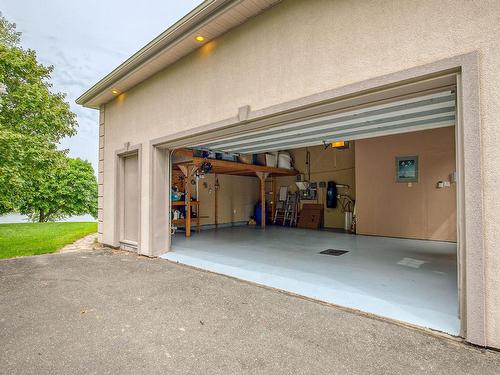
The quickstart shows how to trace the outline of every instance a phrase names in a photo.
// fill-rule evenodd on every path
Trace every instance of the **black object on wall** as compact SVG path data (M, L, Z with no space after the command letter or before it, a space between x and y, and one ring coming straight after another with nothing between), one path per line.
M327 208L336 208L337 206L337 190L336 183L333 181L328 181L327 188L327 193L326 202Z

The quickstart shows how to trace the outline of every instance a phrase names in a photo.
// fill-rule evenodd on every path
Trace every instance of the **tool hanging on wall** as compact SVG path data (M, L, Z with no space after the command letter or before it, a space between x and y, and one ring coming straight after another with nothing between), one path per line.
M201 164L201 165L199 169L203 174L207 174L211 172L212 168L212 164L210 162L206 161Z
M302 174L297 176L296 186L299 190L300 199L307 200L316 200L317 196L317 183L310 183L311 177L311 162L310 151L306 147L306 161L305 159L306 177Z
M326 200L327 200L326 204L327 208L336 208L337 206L337 186L335 182L333 181L328 181L327 186L327 196Z

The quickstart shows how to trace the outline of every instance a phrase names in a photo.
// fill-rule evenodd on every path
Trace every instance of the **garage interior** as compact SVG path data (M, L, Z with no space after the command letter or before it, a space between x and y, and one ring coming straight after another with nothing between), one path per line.
M455 130L456 114L455 76L435 81L433 88L370 102L329 113L194 144L176 150L172 155L171 194L171 249L162 258L295 293L304 296L456 335L460 329L457 260L457 206Z

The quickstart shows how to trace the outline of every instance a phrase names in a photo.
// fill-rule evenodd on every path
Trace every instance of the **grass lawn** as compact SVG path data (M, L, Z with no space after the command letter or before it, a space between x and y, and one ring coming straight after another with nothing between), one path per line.
M0 224L0 259L21 256L28 256L54 252L66 245L71 243L84 236L93 233L97 231L97 223L93 222L77 222L55 223L32 223L10 224Z

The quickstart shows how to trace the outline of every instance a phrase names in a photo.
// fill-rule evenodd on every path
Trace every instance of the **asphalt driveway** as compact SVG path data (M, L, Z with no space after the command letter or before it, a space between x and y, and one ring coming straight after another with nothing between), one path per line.
M312 374L500 374L500 354L382 321L369 318L225 277L173 264L161 259L150 259L120 252L102 251L45 255L0 261L0 372L7 374Z

